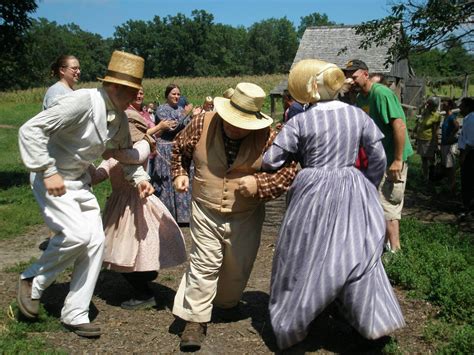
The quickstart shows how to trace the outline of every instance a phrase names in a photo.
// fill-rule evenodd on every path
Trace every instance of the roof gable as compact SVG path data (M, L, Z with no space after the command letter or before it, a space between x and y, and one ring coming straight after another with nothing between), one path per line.
M366 50L359 48L363 36L355 34L355 28L351 26L317 26L315 27L309 27L305 30L292 65L303 59L320 59L337 65L343 68L347 62L352 59L359 59L365 62L369 68L370 72L386 74L390 74L392 67L390 63L386 68L385 62L388 49L390 45L370 48Z

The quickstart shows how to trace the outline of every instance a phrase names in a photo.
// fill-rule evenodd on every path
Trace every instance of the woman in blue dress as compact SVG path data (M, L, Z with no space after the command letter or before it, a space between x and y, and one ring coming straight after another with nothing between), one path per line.
M360 334L369 339L376 339L404 326L404 318L381 261L385 231L385 221L377 190L386 166L386 158L381 141L383 135L371 119L361 109L335 100L344 83L344 74L336 65L313 59L298 62L289 74L289 91L298 102L313 104L310 109L295 116L283 128L264 156L263 168L269 170L277 169L290 157L296 157L302 167L288 192L288 205L279 234L273 261L269 309L272 326L280 349L288 348L306 337L310 323L330 304L335 301L341 307L346 319ZM360 145L364 148L368 158L368 167L363 172L354 167Z
M183 129L190 120L191 116L192 105L186 110L178 105L181 94L180 88L174 84L169 84L165 90L165 95L166 103L158 107L156 113L156 125L165 120L171 120L176 122L175 127L163 133L157 140L157 154L154 159L151 174L152 182L155 189L155 193L167 208L179 224L189 224L191 193L191 188L186 193L176 193L173 187L171 177L170 166L172 147L172 143L177 134Z

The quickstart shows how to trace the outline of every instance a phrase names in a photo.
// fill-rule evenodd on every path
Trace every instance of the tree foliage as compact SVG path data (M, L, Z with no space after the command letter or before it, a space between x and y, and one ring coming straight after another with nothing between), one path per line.
M25 34L31 23L31 18L28 16L38 8L35 0L24 0L20 1L10 0L0 0L0 78L2 78L0 82L0 90L10 87L15 80L16 73L26 64L22 55L25 48Z
M474 74L474 55L470 54L458 39L452 38L451 40L446 42L445 48L436 48L426 52L420 53L415 53L410 56L410 61L417 75L424 77L431 78L462 77L467 74Z
M454 39L468 48L472 48L473 43L474 19L473 14L474 2L470 0L399 0L392 5L390 15L383 18L366 22L356 27L356 33L365 35L360 47L366 48L391 43L387 60L392 62L397 58L407 58L412 53L422 53L446 44Z
M301 17L300 20L300 24L298 27L297 34L299 39L301 39L307 27L318 26L333 26L338 25L334 22L329 20L328 16L325 13L321 14L316 12L309 15Z

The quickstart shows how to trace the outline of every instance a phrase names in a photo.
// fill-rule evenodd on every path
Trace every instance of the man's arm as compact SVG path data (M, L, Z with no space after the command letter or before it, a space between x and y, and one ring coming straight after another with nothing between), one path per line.
M256 196L263 201L268 201L277 198L287 190L293 181L297 171L297 163L294 161L289 161L277 170L273 172L260 172L253 175L255 177L257 184L257 191ZM270 147L277 134L275 131L271 131L264 150L265 151Z
M193 117L192 121L176 136L173 142L171 165L171 174L175 190L179 192L184 192L188 191L189 183L188 171L192 160L194 149L201 136L204 122L205 115L198 115Z
M390 165L388 174L392 181L399 181L401 177L401 171L403 167L403 151L405 143L406 131L406 126L404 122L401 118L397 118L390 121L393 130L394 148L394 159L391 165Z

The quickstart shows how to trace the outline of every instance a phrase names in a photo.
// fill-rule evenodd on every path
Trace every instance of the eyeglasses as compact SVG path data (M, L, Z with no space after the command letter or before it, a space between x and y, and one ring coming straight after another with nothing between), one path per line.
M71 67L67 66L63 66L63 68L71 69L73 72L76 72L81 70L82 69L78 66Z

